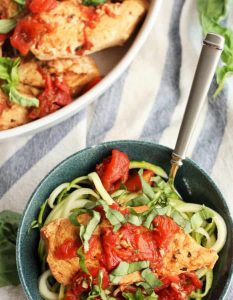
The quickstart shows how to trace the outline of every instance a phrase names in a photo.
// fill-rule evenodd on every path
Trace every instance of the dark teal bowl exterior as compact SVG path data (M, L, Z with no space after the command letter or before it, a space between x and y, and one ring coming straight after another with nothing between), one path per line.
M112 148L116 148L127 153L131 160L145 160L160 165L168 172L170 164L171 149L158 145L146 142L136 141L113 141L85 149L67 158L51 171L41 182L31 197L24 212L22 220L18 232L16 254L18 271L21 283L28 299L33 300L41 300L38 290L38 279L40 272L39 263L37 255L37 247L39 239L39 233L36 229L28 233L31 222L37 217L41 204L46 200L53 189L63 182L70 181L79 176L85 175L94 170L96 164L111 153ZM176 186L185 201L203 204L210 207L220 213L224 219L227 225L228 234L226 243L219 255L220 256L214 270L214 281L210 294L204 299L213 300L224 299L230 284L231 278L233 271L233 230L232 219L226 203L222 195L215 184L207 174L202 170L190 159L186 159L176 178Z

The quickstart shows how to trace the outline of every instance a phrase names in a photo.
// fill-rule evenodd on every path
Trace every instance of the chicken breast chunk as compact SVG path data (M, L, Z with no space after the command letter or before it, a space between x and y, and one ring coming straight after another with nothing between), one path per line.
M18 7L17 3L12 0L1 0L0 9L0 19L6 19L10 18L14 16L18 13Z
M168 275L178 275L183 272L191 272L201 268L208 268L212 269L214 266L218 258L216 251L203 247L197 243L194 239L187 234L186 235L182 229L177 233L175 234L173 239L169 245L168 249L162 253L163 257L162 261L163 263L163 267L161 270L161 275L167 276Z
M51 272L58 282L66 285L69 284L74 276L80 268L79 265L79 258L75 257L70 259L62 260L63 259L58 259L55 255L56 248L60 245L66 240L70 240L71 239L76 240L78 236L79 232L78 227L72 225L68 219L59 219L52 222L45 226L41 230L41 236L45 243L46 247L48 251L47 261L49 265Z
M59 2L55 8L48 12L44 12L40 14L40 19L44 21L51 29L40 35L36 42L32 45L31 50L36 57L41 60L50 60L60 58L72 58L80 55L92 53L106 48L123 44L130 36L138 23L144 15L148 7L148 0L124 0L123 2L113 3L109 2L96 8L79 4L72 1L67 1Z
M28 112L26 108L16 104L10 105L8 103L8 99L4 93L3 93L0 88L0 130L4 130L19 126L20 125L27 123L29 121L28 116Z
M19 85L17 86L17 90L22 93L31 96L37 97L44 89L45 85L45 81L41 73L50 74L54 78L59 78L65 81L70 89L72 97L74 98L79 95L83 88L94 79L99 77L100 75L99 71L94 61L91 57L83 56L75 59L64 59L47 62L42 62L34 60L26 61L22 61L19 67L18 74L19 72ZM28 108L11 103L6 95L0 90L0 130L6 130L26 123L30 121L28 114Z

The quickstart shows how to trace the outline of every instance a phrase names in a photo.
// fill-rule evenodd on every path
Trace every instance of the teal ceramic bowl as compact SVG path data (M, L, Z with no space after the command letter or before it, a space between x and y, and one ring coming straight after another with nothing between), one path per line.
M137 141L115 141L98 145L81 151L71 156L63 161L46 176L36 189L30 199L24 212L17 238L17 263L18 271L22 286L28 299L33 300L41 300L38 290L39 264L37 254L37 247L39 239L39 232L35 230L27 233L31 223L37 216L41 205L49 195L54 188L63 182L70 181L76 177L86 174L94 170L96 164L111 153L112 148L116 148L127 153L132 160L145 160L159 165L168 171L170 163L171 149L150 143ZM219 259L214 270L214 281L210 294L204 299L213 300L224 299L230 286L231 276L233 272L233 228L232 221L228 207L222 195L215 184L207 174L202 170L190 159L186 159L176 178L176 186L185 201L189 202L193 202L206 205L220 213L224 219L227 225L228 233L226 244L219 254Z

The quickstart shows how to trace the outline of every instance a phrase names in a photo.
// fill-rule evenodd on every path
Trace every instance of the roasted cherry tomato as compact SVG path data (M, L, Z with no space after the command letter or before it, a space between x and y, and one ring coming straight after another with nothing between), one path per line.
M43 12L48 11L56 7L57 3L57 1L55 0L27 0L27 8L33 13L39 13Z
M124 153L116 149L112 149L112 155L104 159L102 163L96 166L96 170L101 179L102 182L105 188L109 193L113 192L118 188L120 187L120 183L125 183L128 178L129 166L130 161L129 160L128 156Z
M125 185L128 191L133 192L137 192L141 190L142 188L141 182L138 173L132 175L131 176L130 174L128 179L125 184ZM143 173L143 177L146 182L150 183L152 177L153 177L154 174L155 173L149 170L145 170Z
M46 77L45 89L38 97L40 103L38 108L33 108L29 114L30 119L37 119L49 114L70 103L72 100L69 88L65 82L58 79L57 78L53 80L48 74Z
M152 265L158 267L158 264L155 263L158 262L158 252L155 245L153 238L153 233L148 229L142 226L136 226L132 224L128 223L122 226L117 232L113 232L112 228L103 228L103 238L102 240L105 257L106 266L107 270L111 270L116 267L119 263L121 261L133 262L137 261L146 260L151 261Z
M202 288L202 283L198 278L195 273L188 272L184 272L186 273L183 273L178 276L168 276L164 278L161 278L161 280L164 284L161 286L155 289L155 291L159 296L159 300L181 300L188 299L185 297L188 297L193 291L197 289Z
M56 248L55 253L56 258L62 260L70 259L77 256L77 249L82 245L81 240L66 239L61 245Z
M180 229L180 228L170 217L164 216L158 215L160 216L156 216L152 222L154 226L153 238L156 242L157 246L160 248L166 248L169 244L171 240L172 240L174 236Z
M10 39L11 43L12 46L18 50L23 55L27 55L31 47L35 41L37 37L47 31L46 25L41 23L36 19L31 17L27 17L29 18L19 20L17 23L16 27L13 34Z

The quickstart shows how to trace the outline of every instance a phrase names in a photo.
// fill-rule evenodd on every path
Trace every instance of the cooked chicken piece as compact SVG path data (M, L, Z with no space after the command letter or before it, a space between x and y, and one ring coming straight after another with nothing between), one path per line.
M18 7L17 3L12 0L1 0L0 9L0 19L6 19L10 18L14 16L18 13Z
M27 109L24 107L14 104L11 105L7 104L7 98L0 88L0 130L4 130L8 129L27 123L29 120L27 116Z
M79 230L77 226L72 225L68 219L58 219L46 225L41 229L41 236L45 243L48 252L47 261L49 265L51 272L58 282L66 285L71 283L73 278L80 268L79 263L79 258L77 257L70 259L64 259L66 260L59 259L55 256L55 252L57 247L62 244L65 240L69 239L76 240L79 235ZM96 240L95 243L95 247L91 249L92 259L86 259L86 266L89 267L99 266L98 261L95 260L94 257L102 252L100 241ZM86 224L90 217L89 215L82 215L78 217L79 223ZM94 233L95 235L99 234L98 228Z
M163 260L163 267L160 274L165 275L178 275L183 272L190 272L202 268L208 268L212 269L214 266L218 258L216 251L202 247L191 237L187 233L186 235L182 229L177 233L175 234L173 239L169 245L168 250L164 251Z
M27 86L31 86L35 88L42 89L44 88L45 82L39 69L46 72L55 77L62 77L67 84L71 90L72 97L75 97L81 90L85 85L93 79L100 76L98 69L94 61L91 57L84 56L82 57L78 57L75 59L63 59L54 61L46 62L32 61L26 62L22 62L19 68L19 73L20 83Z
M26 62L22 61L19 67L19 79L20 83L17 87L17 90L22 93L27 95L37 97L43 90L45 86L45 82L39 69L49 74L53 77L58 77L63 79L69 87L71 92L72 97L76 97L86 85L94 79L100 76L98 69L94 61L91 57L84 56L73 59L64 59L48 62L42 62L34 60ZM10 104L6 105L8 99L4 93L0 90L0 130L4 130L18 126L26 123L31 120L27 116L28 112L28 108L16 105L17 104L11 105Z
M58 246L62 244L65 240L70 239L76 240L79 234L79 230L77 226L72 225L68 219L58 219L44 226L41 230L41 236L45 243L48 252L47 261L49 265L51 272L58 282L66 285L69 284L74 276L80 268L79 265L79 258L75 257L71 259L62 260L60 259L58 260L55 255L55 251Z
M50 60L60 58L72 58L80 55L92 53L106 48L123 44L130 36L138 23L144 15L148 7L148 0L124 0L123 2L113 3L109 2L97 8L85 6L75 2L67 1L59 2L55 8L48 12L44 12L40 14L40 19L47 23L51 29L40 36L37 41L32 45L31 50L36 57L41 60Z

